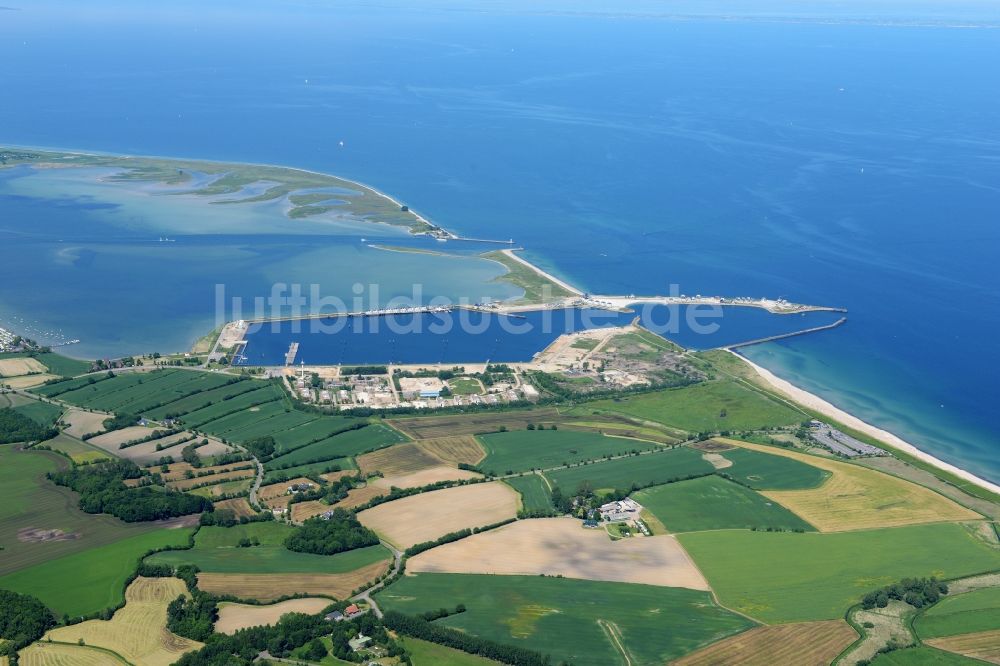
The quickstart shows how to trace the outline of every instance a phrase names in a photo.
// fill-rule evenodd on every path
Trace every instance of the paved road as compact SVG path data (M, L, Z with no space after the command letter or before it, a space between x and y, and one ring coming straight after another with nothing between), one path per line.
M370 594L382 588L386 584L386 580L396 575L401 570L403 553L385 541L380 541L381 544L392 552L394 557L394 561L392 569L388 576L378 583L370 587L350 599L353 601L364 601L369 604L376 617L383 618L383 613Z

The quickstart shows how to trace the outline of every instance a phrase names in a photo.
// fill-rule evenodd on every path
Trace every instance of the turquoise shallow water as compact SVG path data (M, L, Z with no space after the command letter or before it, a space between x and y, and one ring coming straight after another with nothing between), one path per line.
M996 10L988 3L967 3L951 16L927 3L909 9L892 3L845 5L817 20L665 19L658 3L645 3L630 16L600 2L547 12L503 2L489 3L493 13L455 10L460 3L393 7L214 2L138 10L108 2L78 4L41 1L1 17L2 84L13 103L0 106L0 142L288 164L342 174L392 193L447 227L471 235L514 237L538 263L594 292L651 293L678 283L682 292L772 296L849 307L850 321L835 332L752 349L750 357L860 416L979 474L1000 481L1000 434L995 422L1000 385L993 370L1000 360L993 338L1000 323L1000 282L997 278L1000 200L1000 74L986 64L1000 61L1000 30L948 26L996 24ZM365 248L339 242L304 263L305 247L272 264L235 291L246 294L281 275L312 281L317 266L370 267ZM82 313L91 289L59 289L34 276L31 302L4 302L2 308L41 316L55 305ZM194 323L200 303L174 303L171 289L157 287L144 315ZM405 287L415 272L426 282L436 275L431 261L378 277ZM768 17L794 15L795 6L766 2ZM212 249L225 258L253 250L244 244ZM192 260L187 268L210 278L212 261ZM483 284L487 269L462 284Z

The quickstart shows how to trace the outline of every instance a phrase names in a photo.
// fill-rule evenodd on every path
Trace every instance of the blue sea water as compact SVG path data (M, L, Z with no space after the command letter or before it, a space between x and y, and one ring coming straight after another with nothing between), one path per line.
M642 303L623 313L597 309L566 308L530 311L509 315L462 309L448 311L285 320L251 324L245 336L247 341L237 365L279 366L285 364L293 342L298 345L293 362L310 365L447 364L498 362L527 362L563 334L606 327L625 326L637 320L645 328L674 341L689 349L702 350L733 346L772 336L793 334L839 321L841 314L821 311L779 316L754 308L724 308L712 306L671 306Z
M994 3L819 3L805 12L795 3L714 3L699 16L681 16L697 4L640 2L623 11L619 3L379 3L177 2L155 8L115 2L68 3L40 0L0 14L0 143L289 164L353 177L390 192L449 229L477 236L516 238L533 261L589 290L604 293L663 293L674 283L685 293L767 296L847 307L851 320L838 330L747 350L752 359L859 416L982 476L1000 481L996 329L1000 328L1000 228L1000 69L1000 18ZM80 314L93 301L91 290L67 293L44 282L59 275L12 278L7 269L2 276L37 295L30 304L2 302L0 308L44 314L54 304ZM194 321L199 305L181 286L175 303L166 289L153 304ZM309 278L302 261L290 258L236 291L249 294L269 279L299 270L294 279ZM209 268L194 260L171 277Z

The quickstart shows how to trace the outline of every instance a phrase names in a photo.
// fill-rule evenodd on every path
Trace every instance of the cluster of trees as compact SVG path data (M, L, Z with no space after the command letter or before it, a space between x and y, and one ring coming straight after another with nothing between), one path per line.
M354 515L342 509L334 509L329 520L317 517L308 520L285 539L284 546L291 551L328 555L378 544L379 540L376 534L362 525Z
M11 408L2 408L0 412L0 444L19 442L43 441L54 437L59 433L55 428L45 427L28 417Z
M515 666L547 666L551 663L549 657L525 648L501 644L487 639L480 638L458 630L433 624L422 618L405 615L396 611L387 611L382 620L385 627L398 633L454 648L472 654Z
M387 366L381 365L372 365L370 366L343 366L340 372L341 376L356 375L384 375L388 374Z
M294 503L324 499L328 504L333 504L346 498L349 491L357 484L364 480L360 475L351 476L342 477L331 482L326 485L317 485L314 489L297 493L291 498L289 503Z
M275 450L276 446L275 440L272 436L268 435L249 440L242 445L259 460L265 460L272 456Z
M47 474L48 478L58 485L68 487L80 494L79 507L87 513L107 513L127 522L136 522L158 520L211 510L213 504L206 498L173 491L160 491L147 487L128 488L123 480L141 478L142 472L132 461L114 460Z
M202 467L203 463L197 451L198 447L209 443L207 439L204 439L200 442L193 442L185 446L182 450L182 460L190 464L194 468L198 468Z
M198 651L185 654L174 665L179 666L232 666L252 664L260 652L266 650L273 656L281 658L289 657L292 651L330 633L330 623L323 620L322 615L310 616L298 613L285 614L274 626L262 626L239 630L231 635L214 634L205 641L205 647Z
M436 540L423 542L411 546L404 551L405 557L411 557L435 547L463 539L469 536L501 527L516 521L516 517L481 527L468 528L446 534Z
M242 516L238 518L232 510L226 509L218 509L204 513L200 517L200 525L205 526L231 527L240 524L245 524L253 522L262 522L273 521L274 517L272 513L268 511L258 513L251 516Z
M885 609L890 599L900 600L917 608L936 603L942 595L948 594L948 587L946 583L939 581L934 577L928 578L905 578L898 582L868 593L862 600L862 607L867 610L877 607Z
M47 629L55 625L55 618L42 602L31 596L0 589L0 636L7 641L0 649L0 656L16 657L17 651L42 637Z
M103 421L103 425L106 431L118 430L135 425L138 421L138 416L127 413L120 413L108 418Z

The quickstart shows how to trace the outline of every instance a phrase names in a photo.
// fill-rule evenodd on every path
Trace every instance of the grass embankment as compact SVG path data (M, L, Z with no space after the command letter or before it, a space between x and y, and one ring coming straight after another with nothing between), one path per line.
M996 550L957 524L935 524L841 533L774 533L733 530L682 534L678 537L707 578L724 605L768 623L834 619L839 618L867 592L905 577L925 577L954 578L997 568L999 559Z
M550 280L538 272L498 250L481 254L485 258L500 263L509 271L503 275L498 277L494 281L503 281L514 285L524 290L524 295L517 301L525 303L543 303L576 295L570 291Z
M503 643L519 645L580 666L604 666L617 663L664 663L713 641L749 628L748 620L716 606L707 592L656 586L531 576L498 576L467 574L422 574L404 577L376 596L382 608L413 614L465 604L467 611L436 622Z

